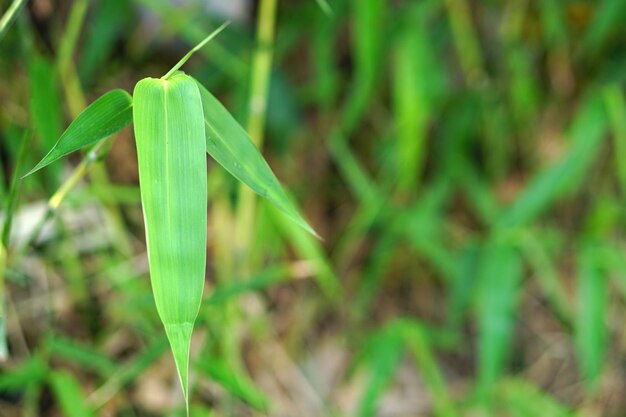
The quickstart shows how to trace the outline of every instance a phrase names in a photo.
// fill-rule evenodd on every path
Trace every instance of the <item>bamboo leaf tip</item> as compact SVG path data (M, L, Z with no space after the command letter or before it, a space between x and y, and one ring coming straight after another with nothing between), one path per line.
M189 356L192 332L193 332L193 323L189 322L185 322L181 323L166 323L164 325L179 376L186 403L188 404L188 378Z

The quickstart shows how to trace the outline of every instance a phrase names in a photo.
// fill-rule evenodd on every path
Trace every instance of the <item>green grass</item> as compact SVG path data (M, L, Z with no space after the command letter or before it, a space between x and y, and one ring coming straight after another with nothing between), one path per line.
M174 6L166 0L62 1L51 11L21 1L0 1L0 359L0 415L132 416L186 415L215 417L281 415L349 417L386 415L461 416L620 416L626 395L619 381L625 356L620 318L626 313L625 211L626 167L625 40L626 8L621 0L513 2L346 0L262 0L241 19L208 11L200 1ZM229 17L230 26L204 45L203 38Z

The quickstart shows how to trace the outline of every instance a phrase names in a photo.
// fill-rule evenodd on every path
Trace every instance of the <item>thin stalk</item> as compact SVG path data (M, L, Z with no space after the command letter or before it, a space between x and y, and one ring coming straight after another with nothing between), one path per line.
M28 129L23 135L18 154L7 199L4 207L5 217L0 244L0 361L6 360L8 356L8 352L6 340L5 286L4 277L8 260L8 252L11 227L17 199L21 182L19 181L20 175L25 159L28 140L30 137L31 133Z
M193 48L180 60L172 68L169 72L164 75L161 79L165 80L169 79L172 75L182 67L192 55L203 47L211 40L215 37L222 31L232 22L227 21L216 29Z
M61 40L57 62L57 66L70 113L74 119L88 106L73 59L79 35L83 26L89 2L85 0L78 0L73 4L68 21L66 30ZM132 246L123 227L123 219L119 208L109 203L105 208L108 215L105 221L108 229L113 232L116 249L124 255L129 256L132 251ZM79 165L72 176L77 175L75 179L70 177L50 200L49 203L56 204L55 196L64 200L65 194L84 176L87 166L83 167ZM104 166L93 166L92 181L107 186L109 182L108 175ZM49 204L48 214L39 225L42 227L52 216L58 207L51 209ZM36 231L35 240L40 231ZM91 165L92 160L86 165ZM98 151L100 148L93 147ZM89 160L89 155L85 158Z
M5 361L8 357L8 349L6 339L6 324L5 301L5 287L4 276L6 268L7 258L7 254L3 244L0 243L0 362Z
M21 8L26 2L26 0L14 0L0 20L0 40L2 39L12 23L15 19L18 13Z
M37 241L45 225L56 213L59 207L69 192L84 176L94 162L98 160L101 150L110 139L104 139L94 145L90 151L85 156L72 173L59 188L50 198L48 202L46 211L33 230L33 231L20 248L18 253L22 253L35 242Z
M4 207L6 216L2 230L1 241L2 245L7 249L9 246L9 242L10 230L12 225L13 215L15 210L15 206L21 182L19 180L20 176L20 172L24 163L27 149L28 149L27 144L31 135L31 131L26 131L23 135L18 154L7 199Z
M271 75L277 6L277 0L262 0L260 4L257 23L257 46L253 56L252 63L249 105L249 116L247 126L247 130L251 138L257 147L261 150L263 143L269 90ZM256 195L244 185L240 183L239 190L240 198L236 220L236 224L238 241L236 243L235 254L242 260L241 265L246 265L256 216Z
M187 12L183 9L178 7L170 1L162 0L138 0L138 2L163 18L163 22L168 30L174 33L179 33L182 38L191 43L198 42L199 39L203 39L206 33L205 28L200 24L192 24L189 20ZM215 43L202 51L204 57L211 61L225 76L230 78L238 83L242 83L247 75L247 67L245 62L241 59L237 53L217 43Z
M217 234L222 235L224 239L215 238L216 268L218 282L222 283L247 276L250 261L248 255L249 243L251 239L255 213L255 195L242 184L239 189L239 207L234 217L230 215L230 205L222 192L214 204L213 216ZM258 18L257 39L258 45L253 57L251 68L252 78L250 84L250 113L247 130L255 144L260 147L262 143L267 103L267 94L272 62L272 49L277 0L261 0ZM243 371L245 367L241 359L240 348L242 331L238 330L247 322L241 318L245 314L238 302L234 300L223 305L221 325L217 331L220 349L230 365L237 370ZM228 229L232 223L235 233Z
M85 18L88 5L88 0L77 0L73 5L68 20L66 29L61 40L57 62L57 66L68 103L71 114L75 116L81 112L86 107L86 103L75 67L72 59L80 32Z

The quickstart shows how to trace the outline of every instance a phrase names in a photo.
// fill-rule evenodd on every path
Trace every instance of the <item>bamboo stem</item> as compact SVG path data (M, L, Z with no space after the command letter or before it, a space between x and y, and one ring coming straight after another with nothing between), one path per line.
M277 8L277 0L262 0L260 4L257 23L257 46L253 56L252 63L249 104L249 116L247 126L248 133L257 147L262 148L264 136L269 90L271 77ZM243 265L243 271L238 271L245 274L249 264L249 254L251 241L254 228L256 213L256 195L244 185L240 183L239 190L239 202L236 220L236 229L235 256L238 258L236 264Z

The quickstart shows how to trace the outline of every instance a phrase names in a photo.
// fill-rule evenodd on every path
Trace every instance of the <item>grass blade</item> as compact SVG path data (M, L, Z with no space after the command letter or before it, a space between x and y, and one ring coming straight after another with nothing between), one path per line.
M509 380L504 380L500 385L498 390L504 404L510 414L505 414L514 417L534 417L540 415L543 417L573 417L577 415L569 410L554 398L547 394L541 389L532 384L532 383L522 379L513 379Z
M134 119L142 202L144 212L151 279L156 305L170 342L186 401L188 397L187 382L190 340L202 297L206 262L207 198L207 174L204 123L201 101L197 86L193 79L181 73L173 76L169 80L148 78L139 82L134 91L135 110Z
M367 340L365 355L366 364L369 368L370 374L356 413L357 417L371 417L377 415L377 410L380 399L389 385L393 378L396 370L400 364L404 350L401 330L393 322L379 330Z
M586 99L574 121L570 131L571 149L567 155L559 162L547 168L536 176L523 192L511 205L505 212L500 220L501 225L510 227L522 225L533 220L549 207L552 202L572 192L584 182L587 171L599 151L607 126L607 122L604 106L600 96L596 94L590 96Z
M3 362L8 356L8 350L6 332L6 322L4 301L5 297L4 281L4 277L6 269L7 259L7 254L3 244L0 241L0 362Z
M62 122L59 96L57 88L55 68L47 58L33 51L28 63L28 70L30 81L30 114L31 122L40 142L46 149L50 149L55 143L62 131Z
M493 388L502 375L511 346L517 308L517 299L519 286L522 278L522 264L517 250L509 243L498 238L493 238L486 245L483 250L479 273L480 285L477 302L478 350L478 381L480 393L490 395Z
M400 190L405 194L417 187L427 155L426 142L428 135L428 128L438 96L440 96L445 86L445 72L441 69L437 59L437 53L433 45L432 35L429 30L428 20L432 12L432 3L424 2L410 12L411 20L395 42L393 66L393 96L397 135L397 171Z
M331 16L333 15L333 11L330 5L327 0L316 0L317 3L320 8L327 16Z
M103 95L86 108L69 126L46 156L29 172L25 176L29 175L68 154L100 140L120 130L130 124L132 120L132 99L128 93L120 89L115 89Z
M221 165L236 178L252 189L256 193L268 200L292 220L313 235L318 236L299 213L295 206L282 188L278 180L265 160L246 132L226 109L209 91L196 81L202 100L202 108L204 113L206 140L206 151Z
M162 79L166 80L172 77L192 55L203 47L211 40L215 37L229 25L231 21L227 21L206 37L186 54L183 58L181 58L169 72L162 77Z
M90 14L89 23L85 28L85 34L82 42L78 69L82 86L91 86L97 78L93 75L105 71L111 59L116 57L111 53L119 40L124 38L124 34L131 29L130 27L135 18L133 4L127 1L115 2L105 2L96 3Z
M605 322L608 292L608 285L606 277L600 266L601 258L601 253L594 243L587 242L583 247L579 259L577 278L577 294L578 308L576 326L575 330L577 354L582 374L588 387L592 389L596 387L603 366L607 340L607 332Z
M438 417L453 417L458 415L450 395L449 386L448 388L441 369L438 364L429 339L429 336L423 327L419 322L412 320L403 320L397 323L404 335L408 349L412 354L416 363L418 370L423 379L432 399L434 411L434 415Z
M14 0L10 7L7 10L0 20L0 41L4 37L10 26L16 17L21 7L25 4L26 0Z
M0 394L18 393L24 391L28 386L41 383L45 381L47 377L48 369L46 363L38 356L34 356L24 361L14 368L4 368L2 373L0 373Z
M86 404L84 400L85 397L80 384L71 374L63 371L56 371L50 374L50 383L54 394L65 416L70 417L87 417L95 415Z
M602 48L603 44L611 35L619 30L621 26L620 22L626 17L626 2L619 0L605 0L597 2L600 4L595 5L596 10L580 45L583 53L590 55L597 54Z
M10 244L10 237L12 224L17 202L21 187L21 182L18 181L19 173L22 169L28 148L28 144L31 134L29 129L22 136L20 147L15 165L10 187L4 206L5 219L2 225L0 236L0 362L5 360L8 356L7 338L6 331L5 294L5 274L8 261L8 252Z
M235 397L239 398L259 411L267 412L270 407L270 399L258 388L253 380L245 374L237 372L234 367L227 363L224 359L217 357L204 358L205 359L198 363L198 368L202 373L206 374L214 381L220 385Z

